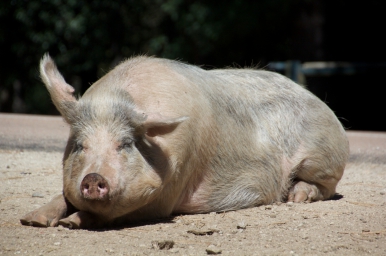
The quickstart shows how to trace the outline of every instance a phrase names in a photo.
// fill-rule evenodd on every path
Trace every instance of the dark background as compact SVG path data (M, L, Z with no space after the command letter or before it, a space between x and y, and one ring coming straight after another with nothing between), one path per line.
M38 63L44 53L49 52L67 81L81 94L94 82L121 61L133 55L144 54L180 60L208 69L229 66L240 67L251 66L269 69L269 63L293 60L304 62L342 62L358 64L365 68L356 70L350 74L306 75L302 81L309 89L329 105L339 118L345 127L351 130L371 130L386 131L384 90L386 86L385 80L386 46L386 3L380 0L355 1L333 0L232 0L228 1L208 0L145 0L137 1L29 0L0 1L0 112L43 114L57 114L38 75Z

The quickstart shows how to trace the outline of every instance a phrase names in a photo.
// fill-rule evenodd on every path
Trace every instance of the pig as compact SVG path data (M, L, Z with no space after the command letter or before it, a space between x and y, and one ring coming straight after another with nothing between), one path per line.
M70 127L70 132L63 158L63 193L55 197L47 204L27 214L20 220L23 225L45 227L61 225L70 228L102 228L145 220L162 218L176 214L191 214L228 211L259 206L276 202L310 202L328 199L334 196L337 185L342 176L349 154L349 147L345 129L330 108L304 87L277 73L251 68L205 70L199 67L172 60L143 56L133 57L121 63L96 82L80 98L74 97L74 88L67 84L49 55L45 53L40 64L40 74L54 104Z

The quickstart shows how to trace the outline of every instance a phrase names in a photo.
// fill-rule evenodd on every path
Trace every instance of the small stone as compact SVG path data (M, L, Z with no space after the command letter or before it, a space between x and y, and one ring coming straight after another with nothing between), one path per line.
M238 222L237 229L246 229L246 225L247 226L244 222L240 222L239 224Z
M56 246L58 246L62 243L58 242L55 242L54 245Z
M223 251L216 246L212 244L211 245L210 244L206 250L207 254L212 254L210 255L217 254L221 254L222 252Z
M44 198L44 195L38 192L36 192L32 194L32 197Z
M382 191L381 190L380 195L385 195L385 193L386 192Z
M163 250L165 249L166 250L173 248L174 244L174 241L170 240L164 240L160 241L153 241L151 242L152 246L154 249Z
M265 206L265 210L271 210L272 208L272 206L268 205L269 206Z
M191 233L191 234L203 236L206 235L211 235L216 232L217 233L219 233L219 230L215 229L208 229L206 230L188 230L187 233Z
M173 253L177 253L180 251L176 248L173 248L169 250L169 252Z

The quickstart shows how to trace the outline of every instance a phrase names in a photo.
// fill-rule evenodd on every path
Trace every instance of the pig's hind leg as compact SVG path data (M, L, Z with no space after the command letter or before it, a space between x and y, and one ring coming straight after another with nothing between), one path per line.
M73 206L69 204L66 200L63 195L58 195L53 198L50 202L43 206L27 214L20 219L21 224L29 226L42 227L53 227L58 225L59 220L65 217L73 211Z
M325 165L324 163L329 161L317 161L309 159L305 159L298 164L294 169L292 173L292 184L290 187L288 194L288 201L293 202L309 202L329 199L334 196L336 187L343 174L344 166L335 166L334 170Z

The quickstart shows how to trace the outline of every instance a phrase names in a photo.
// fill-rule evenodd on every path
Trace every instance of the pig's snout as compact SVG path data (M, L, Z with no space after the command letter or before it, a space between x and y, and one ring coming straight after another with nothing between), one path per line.
M108 199L109 187L108 183L105 178L100 175L96 173L90 173L85 176L82 181L80 187L81 193L85 199L96 200L104 200Z

